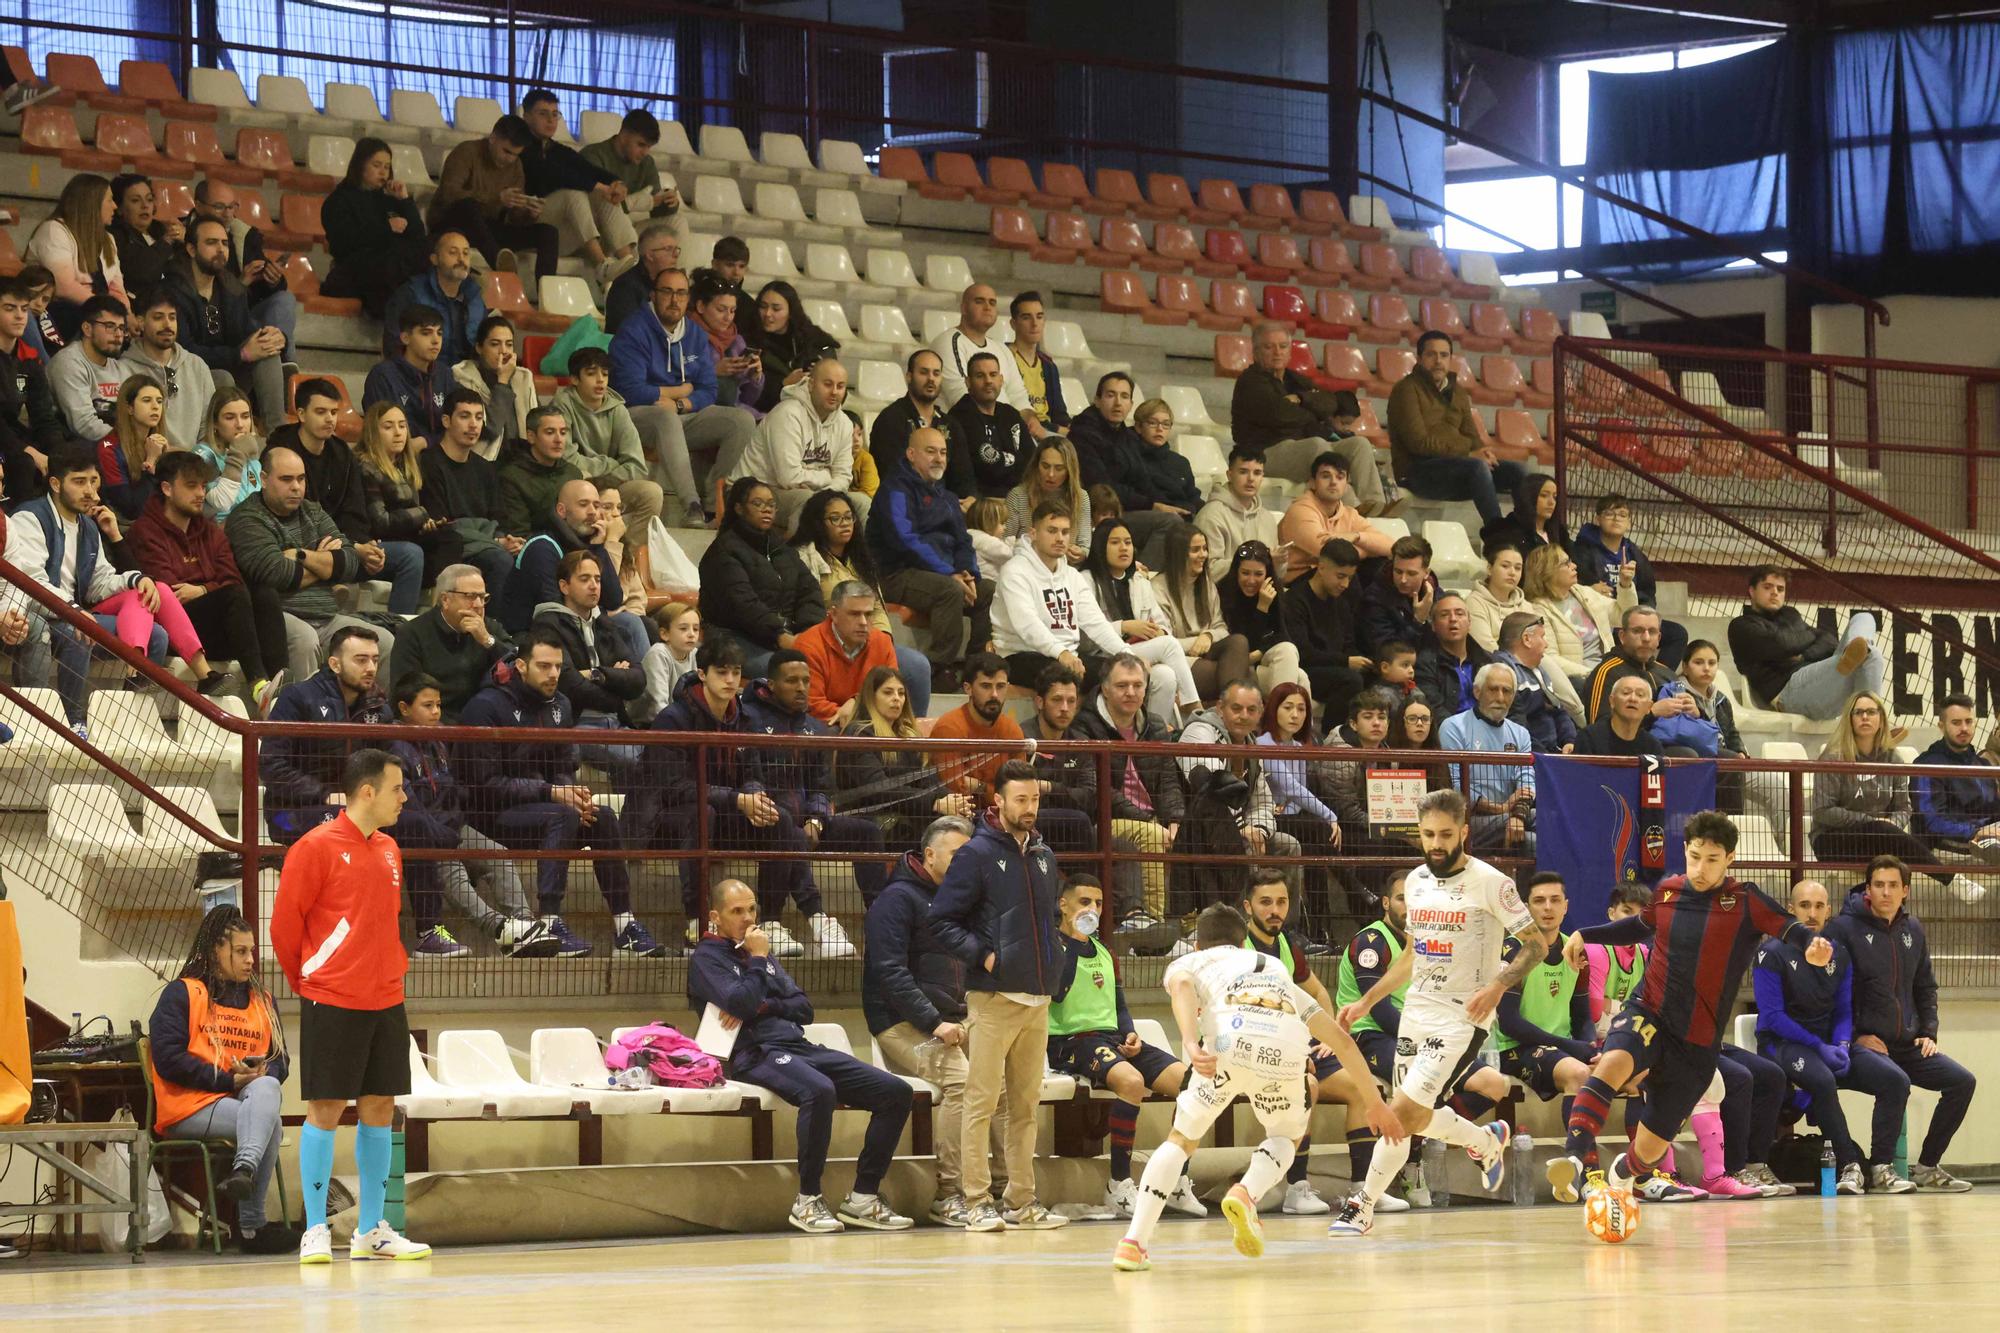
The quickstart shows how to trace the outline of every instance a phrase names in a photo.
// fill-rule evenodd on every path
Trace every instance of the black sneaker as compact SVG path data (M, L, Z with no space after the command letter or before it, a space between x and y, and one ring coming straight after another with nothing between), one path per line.
M254 1184L254 1174L251 1168L239 1164L234 1167L229 1174L217 1183L217 1191L240 1203L249 1198Z
M496 930L496 941L503 956L510 958L546 958L556 956L563 944L549 928L536 917L503 920Z
M239 1247L244 1254L269 1255L290 1254L298 1249L301 1237L299 1229L280 1223L268 1223L256 1232L239 1239Z

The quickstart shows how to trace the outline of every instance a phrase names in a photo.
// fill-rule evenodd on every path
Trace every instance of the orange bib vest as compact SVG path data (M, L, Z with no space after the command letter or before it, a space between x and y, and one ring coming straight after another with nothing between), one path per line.
M231 1070L239 1059L264 1057L274 1048L274 1028L269 1006L253 988L249 1005L242 1010L214 1005L205 984L191 977L178 980L188 990L188 1019L187 1048L193 1056L207 1061L218 1070ZM154 1066L155 1133L193 1115L227 1095L219 1092L190 1088L167 1081Z

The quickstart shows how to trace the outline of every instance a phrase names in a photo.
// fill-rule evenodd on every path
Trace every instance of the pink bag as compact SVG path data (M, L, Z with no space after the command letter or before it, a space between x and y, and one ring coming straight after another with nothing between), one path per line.
M617 1071L636 1066L650 1069L656 1084L667 1087L699 1089L718 1086L725 1081L723 1067L718 1060L702 1051L694 1040L665 1023L656 1022L626 1032L608 1047L605 1056L607 1068Z

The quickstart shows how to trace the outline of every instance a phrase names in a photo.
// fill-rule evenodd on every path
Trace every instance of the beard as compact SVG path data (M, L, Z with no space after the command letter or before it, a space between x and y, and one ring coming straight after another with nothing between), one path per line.
M1449 874L1461 857L1463 850L1462 845L1454 847L1447 852L1427 850L1423 853L1425 864L1434 876L1443 877Z

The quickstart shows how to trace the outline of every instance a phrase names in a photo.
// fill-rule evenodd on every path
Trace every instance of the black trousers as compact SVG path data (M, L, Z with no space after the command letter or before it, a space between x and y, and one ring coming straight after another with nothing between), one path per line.
M286 665L287 655L282 606L276 589L260 585L256 589L240 583L212 589L183 606L211 661L236 660L251 681L266 680Z
M401 233L388 233L366 251L337 258L321 284L321 295L337 298L358 298L369 317L379 319L391 294L410 278L424 271L429 265L430 238L421 227L412 227Z
M438 216L433 235L448 231L459 231L492 264L501 248L532 249L536 254L536 274L539 279L554 275L560 258L558 232L551 223L490 222L480 201L467 197L457 201Z

